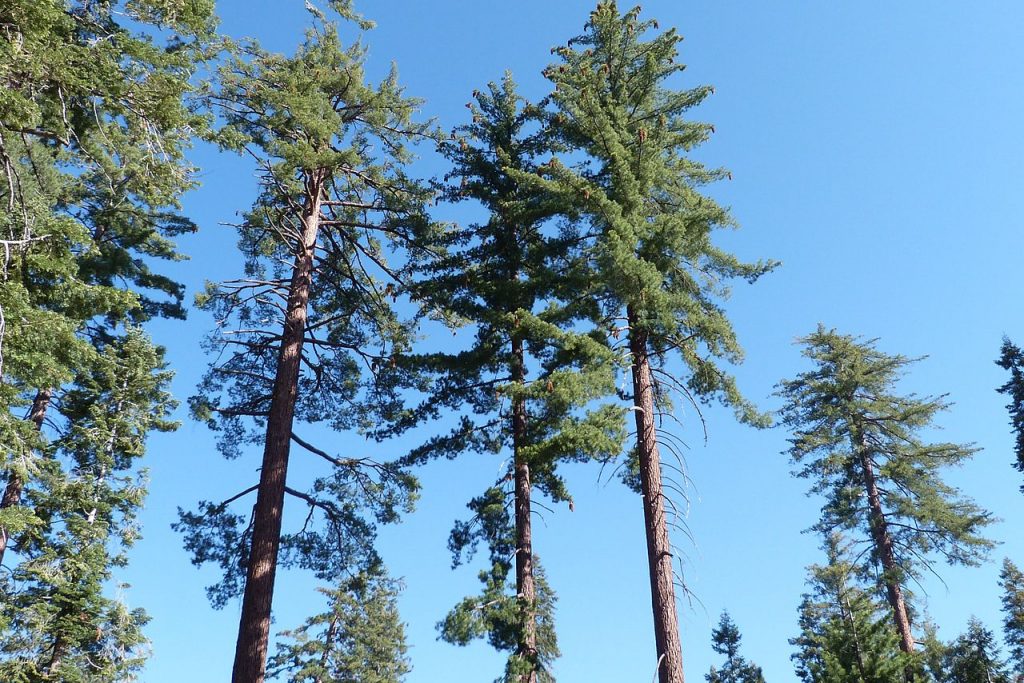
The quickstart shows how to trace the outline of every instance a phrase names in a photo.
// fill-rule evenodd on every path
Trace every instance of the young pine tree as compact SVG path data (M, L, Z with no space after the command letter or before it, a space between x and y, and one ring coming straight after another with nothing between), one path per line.
M992 516L941 480L941 469L963 463L977 449L955 443L926 443L919 435L948 404L940 398L922 398L897 394L895 384L913 359L879 352L874 343L820 328L802 340L804 354L816 367L781 385L779 393L786 402L782 412L784 423L794 430L789 451L797 476L812 479L811 492L825 496L821 519L814 528L826 535L836 531L853 532L855 542L870 546L870 553L863 553L864 561L878 568L879 587L884 588L903 652L914 653L914 639L904 588L923 567L930 568L935 554L951 564L976 565L993 544L980 535Z
M296 683L400 683L410 670L403 627L397 608L398 585L384 575L380 567L375 567L344 580L337 589L321 589L322 594L329 600L329 611L309 618L303 626L280 634L286 641L278 644L277 649L268 666L270 676Z
M1008 649L1008 664L1015 681L1024 680L1024 574L1018 569L1016 565L1006 558L1003 563L1000 575L1000 584L1003 591L1002 598L1002 605L1004 632L1004 639Z
M545 667L557 654L552 623L553 594L542 594L533 547L534 491L560 503L572 500L557 468L562 461L613 457L622 448L624 412L616 407L593 403L614 392L616 364L601 334L586 334L586 323L598 313L580 278L580 244L586 239L571 222L556 226L552 219L569 210L567 203L524 182L553 149L551 135L539 110L518 95L510 75L499 84L491 84L485 92L476 91L470 107L473 122L457 129L441 149L454 165L445 194L450 201L476 201L488 211L486 222L454 228L448 237L448 254L424 269L415 297L438 302L451 316L473 326L474 338L469 349L416 355L399 363L430 379L426 400L391 429L402 430L447 411L469 411L452 432L430 440L406 459L415 464L439 456L454 457L462 452L510 453L509 468L498 483L470 504L476 519L456 527L451 543L458 565L461 552L481 540L489 546L492 566L481 574L486 595L465 600L445 622L443 636L457 643L485 634L496 648L511 651L507 679L525 683L550 679ZM505 586L514 567L514 590L509 596Z
M967 631L950 644L946 653L944 683L1011 683L1011 677L1007 674L1005 663L1001 660L1000 653L994 634L977 619L972 617L969 622Z
M240 592L243 596L233 678L236 683L264 681L275 576L279 563L311 569L320 579L333 580L351 566L368 567L378 562L372 547L374 521L388 522L410 504L415 482L400 469L346 449L340 457L317 445L298 425L324 424L332 430L367 429L394 414L399 405L395 382L382 372L409 346L410 328L396 317L392 303L402 285L403 272L385 258L404 248L416 254L429 246L431 226L422 211L430 193L407 176L408 145L429 134L428 126L411 121L419 102L405 97L394 72L377 85L367 84L363 66L365 51L358 43L345 48L335 24L317 21L293 57L271 54L251 45L224 66L214 101L227 121L220 140L252 155L260 168L261 194L238 228L240 249L246 261L244 277L209 287L199 304L216 315L219 327L210 344L218 356L191 402L193 413L221 432L221 450L232 458L251 442L263 448L259 483L221 503L204 502L197 513L182 513L179 524L196 563L215 562L224 570L224 580L210 590L216 606ZM292 444L328 468L306 489L287 480ZM286 494L308 508L308 521L295 533L282 533L283 508ZM255 491L252 517L231 512L228 505Z
M726 660L722 668L717 670L713 665L705 677L708 683L765 683L761 668L752 663L747 662L739 653L739 648L741 637L739 630L727 612L723 612L718 625L712 632L712 649L717 653L724 656Z
M824 547L828 564L809 567L811 591L804 595L799 609L801 634L789 642L798 649L791 657L795 664L797 674L803 683L900 683L911 660L902 652L886 606L875 598L872 591L865 589L860 582L861 570L852 563L850 548L837 533L826 538Z
M1010 402L1007 406L1015 438L1015 453L1016 459L1014 466L1019 472L1024 472L1024 352L1005 336L1002 343L1000 360L996 361L999 366L1010 372L1010 378L997 390L1009 397ZM1024 493L1024 484L1020 489Z
M635 456L643 504L660 683L682 683L683 671L674 583L673 558L660 449L673 447L659 433L658 418L674 391L694 400L718 399L734 407L741 420L762 425L765 421L742 397L719 361L738 362L743 357L730 323L719 303L728 293L722 282L737 276L752 282L772 267L769 263L745 264L710 243L713 231L735 225L727 212L698 189L727 175L724 170L710 169L688 157L689 152L708 137L713 127L688 120L685 115L711 92L711 87L673 90L665 82L684 68L675 62L681 37L673 29L655 34L656 22L639 20L639 7L621 14L615 1L602 1L592 13L583 33L555 51L561 61L544 72L554 85L555 122L566 145L584 160L571 169L555 158L543 167L540 185L572 202L596 233L590 256L590 290L602 309L601 327L612 337L625 333L625 351L631 367L632 407L636 424Z

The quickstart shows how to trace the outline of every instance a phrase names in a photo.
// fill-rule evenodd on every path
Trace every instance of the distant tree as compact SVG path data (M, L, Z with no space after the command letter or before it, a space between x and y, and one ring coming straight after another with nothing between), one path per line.
M345 48L336 25L318 18L294 56L282 56L248 45L221 68L219 89L211 97L226 122L219 136L223 145L250 153L260 171L261 193L237 229L246 272L239 279L210 286L198 303L216 316L219 328L209 343L217 358L190 403L194 415L220 432L222 452L237 457L248 443L264 448L259 483L219 503L203 502L198 512L182 512L178 525L197 564L214 561L225 572L222 582L210 590L216 606L240 592L243 596L233 678L236 683L264 681L275 576L279 564L304 567L322 579L334 579L344 571L375 565L374 523L391 521L410 504L416 482L400 468L344 448L340 456L316 444L314 436L297 432L296 423L323 424L334 430L368 430L401 408L395 378L379 371L408 349L412 329L396 316L393 305L405 279L401 268L386 259L403 253L413 258L429 249L432 228L423 211L432 193L408 176L409 144L432 135L428 125L412 122L419 102L405 96L393 72L377 85L367 84L363 66L365 50L358 42ZM328 469L305 490L287 479L292 442ZM307 523L293 533L281 533L286 493L308 509ZM232 513L228 506L255 491L253 515Z
M573 168L554 158L542 168L544 190L564 195L594 228L595 240L590 251L594 297L603 309L602 325L611 340L622 336L631 369L631 402L636 424L636 445L633 458L642 494L652 595L657 667L661 683L682 683L683 671L675 593L675 576L666 500L660 449L674 449L658 426L674 391L694 401L717 399L735 408L740 419L761 425L766 422L740 394L732 377L722 369L720 361L738 362L743 355L720 301L728 294L723 282L732 278L755 280L773 266L769 263L747 264L710 244L713 231L735 225L727 210L699 191L700 187L727 176L726 170L706 168L688 155L709 136L713 127L688 120L685 115L711 92L710 86L678 91L666 83L685 67L675 61L681 36L673 29L656 34L657 22L639 20L639 7L621 14L615 1L604 1L592 12L582 35L553 50L560 61L544 70L553 85L554 121L575 162Z
M1008 649L1008 664L1015 681L1024 680L1024 574L1007 557L1003 562L1000 578L1000 584L1003 592L1002 597L1002 605L1004 632L1004 639Z
M814 528L827 535L837 530L855 532L854 542L868 545L871 552L863 554L865 564L877 565L879 586L884 588L903 652L913 654L915 642L906 600L905 585L916 577L920 568L932 566L931 556L937 555L951 564L976 565L993 544L980 535L993 517L939 478L942 468L959 465L978 450L958 443L925 443L919 435L948 404L942 399L899 395L895 390L896 382L913 359L879 352L874 343L820 328L802 340L804 355L815 363L815 368L781 384L780 394L786 402L782 412L783 422L794 430L789 451L793 463L800 466L796 476L813 479L811 491L826 497L820 521Z
M1024 352L1009 339L1004 336L1002 344L1000 360L996 361L999 366L1010 372L1010 378L997 390L1009 397L1010 401L1007 405L1015 438L1015 451L1016 461L1013 466L1020 472L1024 472ZM1020 489L1024 493L1024 484Z
M720 670L712 666L710 672L704 676L709 683L765 683L761 668L752 663L747 662L739 653L739 647L741 636L738 628L732 620L727 612L722 612L718 626L712 632L712 647L715 652L725 656L726 662Z
M886 606L860 585L858 568L851 562L850 548L837 533L827 538L824 548L828 559L827 564L811 566L810 572L811 591L805 594L799 609L801 634L789 642L798 649L792 656L799 678L805 683L898 683L904 679L909 660L907 655L900 650L897 634L892 628Z
M994 634L978 620L972 617L968 625L968 630L951 643L946 653L945 670L945 683L1011 683L1011 677L1007 674L1005 664L1000 657L1000 652Z
M493 563L483 577L487 598L469 599L457 608L481 611L469 621L499 628L501 635L469 630L488 637L497 648L510 651L509 669L521 683L533 683L557 654L552 613L540 613L540 605L553 605L554 595L538 596L533 545L534 493L538 492L559 503L572 500L558 468L563 461L615 458L625 437L623 409L598 403L614 392L617 361L600 334L587 331L599 308L586 293L579 255L586 238L570 220L557 224L553 219L572 209L567 202L523 182L555 147L542 111L519 96L510 74L501 83L475 93L469 105L472 122L456 128L441 149L454 166L441 192L450 202L477 201L487 212L485 221L455 227L446 235L447 254L426 264L412 293L419 300L435 302L450 317L471 326L474 338L468 347L406 356L398 364L426 381L425 399L387 431L393 434L455 410L467 412L453 430L414 449L405 460L416 465L436 457L454 457L465 452L510 453L508 472L501 472L498 483L470 504L476 518L457 525L450 542L457 559L479 541L489 545ZM498 600L492 592L506 593L507 576L515 571L511 596ZM464 642L465 628L442 631L455 642Z
M309 618L303 626L280 634L286 641L278 644L276 653L269 662L268 671L271 678L283 678L291 683L400 683L410 670L403 625L400 619L397 606L398 586L376 567L344 580L337 589L320 589L329 601L329 611Z

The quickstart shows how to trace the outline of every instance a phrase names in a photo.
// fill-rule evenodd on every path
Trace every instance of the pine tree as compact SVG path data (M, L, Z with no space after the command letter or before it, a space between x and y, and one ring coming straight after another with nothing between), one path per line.
M715 652L726 657L725 665L720 670L712 666L710 672L704 676L709 683L765 683L761 668L752 663L747 662L739 653L739 647L741 636L739 630L727 612L722 612L718 626L712 632L712 647Z
M945 671L945 683L1011 683L1011 679L1005 669L994 634L977 619L972 617L969 622L967 632L958 637L949 647L946 654Z
M896 632L891 627L885 604L880 602L860 584L859 569L851 562L850 548L838 534L832 534L826 541L824 548L828 561L826 565L816 565L809 568L811 589L803 598L799 609L801 634L789 642L798 649L792 656L798 676L805 683L898 683L903 680L909 662L906 654L901 652Z
M267 667L271 677L282 677L293 683L400 683L410 670L403 627L397 608L398 586L376 567L344 580L337 589L320 589L329 600L330 610L311 618L301 627L281 634L287 641L279 644Z
M659 449L673 450L658 428L657 416L666 410L673 391L695 401L719 400L734 407L742 420L760 425L766 422L742 396L719 361L738 362L743 355L719 301L728 293L722 282L736 276L752 282L772 267L771 263L745 264L711 244L711 232L734 225L727 211L699 192L699 187L728 176L725 171L706 168L686 155L709 136L712 126L686 120L685 115L711 92L709 87L672 91L664 82L684 68L675 62L680 37L674 29L644 37L658 27L655 21L640 21L638 7L621 15L614 1L599 2L582 34L554 51L562 60L544 71L554 85L555 122L571 153L585 158L572 169L555 157L543 167L540 185L571 200L597 233L590 253L592 295L602 306L601 328L614 338L625 332L625 351L631 367L632 407L636 422L636 459L644 509L658 668L661 683L682 683L683 671L674 586L673 555L666 509L667 498Z
M918 436L948 404L943 399L898 395L894 385L913 359L879 352L874 343L820 328L802 340L804 355L815 363L815 368L781 384L779 393L786 402L782 414L785 424L794 430L789 453L798 476L812 480L811 492L825 496L821 519L814 528L825 535L837 530L856 532L855 541L871 547L864 559L878 568L879 585L884 588L904 653L914 652L914 640L904 587L924 567L931 568L934 554L951 564L975 565L993 544L980 535L992 516L940 479L941 468L962 463L977 450L969 446L950 443L928 444Z
M221 451L234 458L251 442L264 447L259 483L220 503L202 502L198 512L182 512L179 524L195 563L214 562L224 570L223 581L210 589L215 606L240 593L243 597L233 681L264 681L275 575L279 564L307 568L328 581L351 568L368 567L378 562L372 546L374 521L389 522L410 505L416 482L398 467L359 454L336 456L297 431L296 423L323 424L335 430L368 429L391 416L401 405L392 373L384 373L409 346L410 327L396 317L391 300L400 295L404 273L385 258L404 247L415 256L429 248L432 228L422 210L431 193L407 176L408 144L430 135L429 126L411 121L419 103L404 96L394 71L377 86L367 84L363 66L365 49L357 43L345 48L335 24L318 19L293 57L274 55L249 44L220 71L220 90L211 97L226 120L220 142L251 154L259 168L262 192L239 226L239 247L246 261L244 277L209 287L198 303L215 314L219 327L209 342L216 359L191 402L193 414L220 432ZM329 469L306 489L289 483L287 473L292 442ZM286 494L309 508L307 523L295 533L282 533L282 512ZM252 516L232 513L229 504L256 492Z
M1010 378L997 390L1010 398L1010 402L1007 406L1010 415L1012 428L1015 435L1015 451L1016 461L1013 466L1020 472L1024 472L1024 352L1007 338L1003 337L1000 360L996 361L999 366L1010 372ZM1024 493L1024 484L1020 489Z
M1024 574L1009 559L1005 557L1000 575L1000 584L1003 591L1002 600L1002 608L1004 619L1004 639L1008 649L1008 664L1015 681L1024 680Z
M141 664L145 641L140 629L147 619L141 610L130 610L106 589L138 531L133 520L146 489L136 470L148 431L172 428L164 416L171 404L162 354L135 325L157 315L182 317L182 286L150 269L155 260L180 258L171 239L194 227L178 213L180 195L195 183L183 153L205 121L187 103L196 64L206 58L214 23L211 3L150 0L125 4L66 1L26 2L14 0L0 10L6 40L0 46L0 196L7 210L0 218L4 255L0 288L0 427L6 483L0 505L0 560L11 560L0 618L0 651L4 651L4 680L129 680Z
M391 434L439 417L443 411L470 411L452 432L433 439L413 451L406 460L417 464L438 456L454 457L462 452L511 452L508 475L470 504L476 519L456 526L451 545L457 555L479 539L490 546L493 567L481 575L487 595L478 599L492 615L470 619L502 632L487 634L494 646L511 652L509 679L528 683L549 677L544 670L557 653L553 631L539 633L554 616L539 609L555 599L539 593L532 537L533 495L536 490L557 502L572 501L557 468L561 461L612 457L622 448L624 413L616 407L590 404L615 391L615 360L600 335L587 334L581 323L596 316L593 301L582 295L578 254L583 237L570 221L557 229L552 219L567 211L570 205L525 183L554 144L542 111L519 96L510 74L499 84L491 83L485 92L476 91L469 107L473 122L456 129L441 148L454 166L442 195L450 201L476 201L488 211L487 222L455 227L447 237L447 255L421 270L421 280L413 295L418 299L438 302L448 316L473 327L474 338L470 349L414 355L402 360L399 365L428 380L425 400L389 430ZM503 593L514 562L514 600L496 598L493 592ZM443 630L454 642L464 642L464 629ZM477 598L470 598L455 610L476 609ZM460 622L463 617L453 613L448 622ZM511 514L503 503L511 496Z

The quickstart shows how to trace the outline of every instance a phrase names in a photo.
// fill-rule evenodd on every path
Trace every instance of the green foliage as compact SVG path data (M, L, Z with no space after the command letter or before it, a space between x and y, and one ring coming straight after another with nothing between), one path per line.
M804 595L799 610L800 635L790 641L797 651L790 657L795 662L797 676L805 683L902 683L905 679L906 655L900 651L898 637L892 626L887 606L860 585L860 571L851 560L850 547L837 535L831 535L824 546L829 563L810 567L810 591Z
M994 634L973 616L969 622L967 632L958 637L947 649L944 669L944 683L1011 683L1011 679L1001 658Z
M149 431L174 428L165 416L171 407L162 353L134 326L154 316L183 317L181 285L151 269L157 261L180 259L172 239L195 227L178 213L180 196L194 185L194 172L183 156L193 137L206 122L186 100L193 91L192 74L209 53L214 21L210 0L185 3L174 0L107 2L12 0L0 9L5 38L0 47L0 226L3 253L0 274L0 461L11 496L0 513L0 524L11 539L0 603L0 641L2 680L108 681L133 679L145 655L144 614L107 595L114 571L125 562L124 550L139 536L135 518L146 489L137 466ZM38 424L22 419L27 406L44 396L49 399L36 404Z
M598 236L588 250L590 289L604 312L601 327L611 339L627 328L631 336L642 335L648 342L663 405L673 390L693 401L716 399L734 407L741 420L762 425L768 420L741 396L732 377L721 366L721 362L741 362L742 352L720 302L729 295L725 282L736 277L752 282L776 265L769 262L746 264L712 244L712 232L735 225L727 210L699 191L702 187L728 176L725 170L708 168L688 156L693 149L708 138L713 126L688 120L685 115L712 91L708 86L674 91L665 82L685 67L676 62L680 37L674 29L648 36L658 24L639 19L639 7L620 15L616 2L600 2L587 23L584 34L553 50L561 60L544 71L554 86L552 121L572 158L582 152L583 159L569 167L553 155L533 183L547 192L561 196L592 224ZM684 372L663 368L670 357L681 359Z
M1008 663L1013 675L1019 679L1024 676L1024 574L1009 559L1005 557L1000 574L1000 584L1003 591L1002 598L1002 605L1004 633L1004 639L1008 649Z
M821 518L814 528L826 536L834 531L854 531L857 544L872 544L872 552L863 556L868 560L880 561L878 544L873 539L865 458L876 478L887 533L891 539L897 567L890 576L880 572L880 580L904 584L924 567L930 567L933 554L952 564L976 565L994 543L980 535L993 517L941 480L941 469L958 465L977 452L972 446L949 443L928 443L920 437L922 431L932 426L935 416L949 405L942 399L896 394L895 385L912 359L879 351L874 343L820 328L801 340L804 355L814 363L814 368L780 384L779 394L785 401L781 418L793 431L789 453L798 476L812 480L811 492L825 496Z
M738 628L732 620L727 612L722 612L718 626L712 632L712 647L715 652L726 657L726 661L722 668L717 670L713 665L705 678L708 683L765 683L761 668L752 663L747 662L739 653L739 647L741 636Z
M268 675L299 683L400 683L410 670L403 626L397 610L398 584L386 577L378 567L344 580L337 589L320 589L329 600L330 610L307 620L303 626L280 634L286 641L278 644L276 652L268 664Z
M206 344L215 359L190 402L192 414L218 432L219 448L227 457L238 457L251 445L263 445L296 255L303 252L303 216L316 198L321 209L295 407L295 421L314 430L312 434L293 430L292 442L324 467L305 488L289 487L286 493L308 508L309 518L299 531L283 534L280 564L308 569L321 579L332 580L350 567L371 567L378 561L372 546L376 523L390 522L413 504L417 483L401 466L360 454L337 455L315 444L316 428L367 431L400 410L401 374L390 371L411 343L411 324L398 318L393 307L407 272L386 258L404 250L411 261L424 254L435 228L423 211L432 194L403 170L411 157L409 145L432 135L429 125L412 121L420 102L405 96L394 72L377 85L366 82L363 64L365 49L358 43L344 46L336 25L318 18L293 56L268 53L253 43L242 48L220 68L218 90L209 96L226 123L217 134L223 145L251 155L260 170L260 194L237 228L245 267L242 278L208 286L196 303L215 317L218 327ZM230 510L253 487L220 503L204 501L195 512L181 511L177 525L196 564L212 562L222 569L222 580L208 590L215 607L242 591L248 557L249 517Z
M1003 338L1000 360L996 361L999 366L1010 372L1010 378L997 390L1009 397L1010 401L1007 405L1015 438L1015 449L1016 461L1013 466L1019 471L1024 472L1024 352L1007 338ZM1024 493L1024 484L1021 489Z
M81 373L62 397L59 414L50 419L62 425L48 445L26 496L37 521L18 535L15 548L19 561L4 586L0 606L0 679L38 681L48 680L79 681L134 680L148 651L140 628L149 620L141 609L129 609L120 596L108 597L105 587L116 569L126 563L125 551L140 537L136 517L145 497L145 478L136 473L136 461L143 455L146 436L154 430L165 431L176 426L166 418L175 405L167 392L170 376L163 365L162 354L139 330L129 330L125 336L100 347L93 365Z
M531 486L555 501L572 500L558 469L560 462L611 458L618 454L625 435L623 410L600 402L614 392L617 363L600 333L586 333L587 324L598 312L592 300L579 294L586 289L579 245L585 238L571 221L556 225L553 218L572 209L563 199L535 189L522 180L537 172L540 160L555 144L538 107L519 97L510 74L499 84L491 83L485 92L476 91L469 106L472 122L456 129L441 148L454 166L440 192L448 201L478 201L489 213L485 222L453 227L446 236L444 254L422 265L413 297L437 304L445 318L471 325L474 335L471 348L402 357L398 366L421 379L425 399L386 430L394 434L452 411L469 410L452 432L432 438L408 455L405 461L418 464L439 456L451 458L466 452L495 453L511 448L508 477L469 504L475 518L455 525L450 544L459 564L462 551L482 540L490 548L491 568L480 575L485 595L466 599L441 626L445 639L463 644L476 637L485 637L498 649L512 652L506 675L510 676L532 665L517 651L530 618L536 622L540 668L545 669L557 654L553 626L553 592L538 580L538 596L533 606L515 597L514 581L508 584L518 536L505 504L513 492L504 490L516 465L529 467ZM517 414L522 418L522 433L515 435Z

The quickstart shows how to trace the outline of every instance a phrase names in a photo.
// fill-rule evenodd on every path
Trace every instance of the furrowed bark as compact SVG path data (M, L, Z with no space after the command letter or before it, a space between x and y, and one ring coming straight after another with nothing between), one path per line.
M901 585L895 579L899 570L894 553L892 539L889 533L878 488L873 464L862 434L858 434L854 438L865 484L870 513L870 525L873 544L883 570L887 599L892 610L896 628L900 638L900 648L905 654L912 655L915 649L915 641L913 636ZM913 683L913 671L908 668L905 675L907 683Z
M532 544L532 528L531 505L532 484L529 464L522 455L522 450L526 443L527 416L525 399L517 396L512 407L514 464L516 556L516 579L517 595L523 610L523 629L517 655L529 664L529 670L520 677L521 683L535 683L537 678L536 617L536 596ZM520 385L525 384L525 359L523 339L514 336L512 341L513 361L512 376L514 382Z
M253 523L253 533L232 676L233 683L263 683L265 676L274 585L280 540L288 461L300 370L301 356L315 257L315 250L324 185L324 173L317 172L307 178L301 241L295 257L280 350L267 422L266 440Z
M627 312L630 334L629 342L632 359L632 372L634 408L637 436L637 445L648 555L655 637L657 650L659 683L684 683L683 663L674 588L672 551L664 503L660 460L654 420L654 387L648 352L648 334L640 327L637 313L631 307Z
M5 509L16 506L20 503L21 497L25 482L21 475L12 468L9 472L7 484L0 500L0 509ZM27 419L35 424L36 430L41 430L45 415L52 397L52 389L38 390L34 399ZM2 565L4 557L9 541L9 536L6 529L0 529L0 565Z

